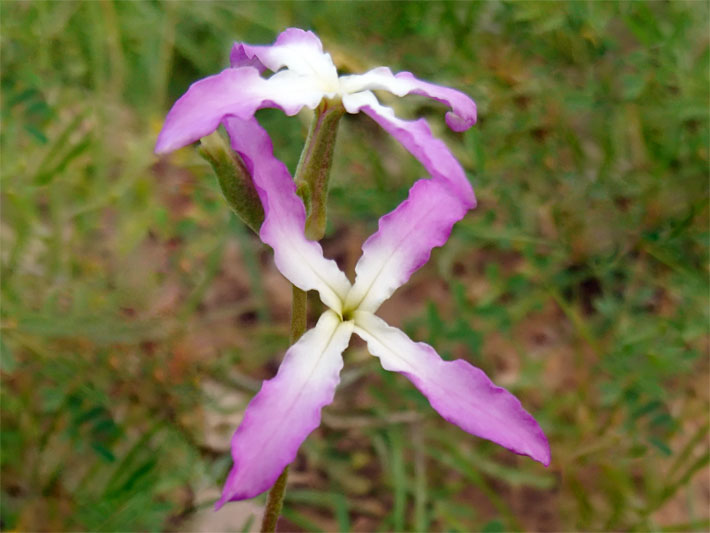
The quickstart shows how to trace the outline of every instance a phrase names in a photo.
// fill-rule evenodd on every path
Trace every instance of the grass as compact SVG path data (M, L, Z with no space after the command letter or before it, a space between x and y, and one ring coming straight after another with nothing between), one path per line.
M548 470L443 423L405 378L385 373L358 343L348 350L342 384L319 429L309 437L292 469L283 527L331 531L708 530L708 65L708 4L701 2L430 3L2 2L2 116L0 173L2 192L2 345L1 521L3 530L186 531L206 513L229 468L228 437L260 380L272 376L287 344L290 290L273 266L271 253L231 215L207 166L191 147L159 160L151 153L163 116L190 83L225 67L232 40L269 43L281 29L292 25L316 30L342 71L358 72L381 64L460 89L477 99L479 124L461 136L445 130L442 109L422 99L388 100L402 116L425 116L462 162L476 190L480 206L455 228L452 238L382 309L381 316L434 345L445 358L465 357L515 393L545 427L554 457ZM344 118L335 155L326 252L352 271L361 243L424 170L365 116ZM258 117L272 133L278 155L294 170L309 117L286 118L276 111L261 111ZM247 514L233 531L259 523Z

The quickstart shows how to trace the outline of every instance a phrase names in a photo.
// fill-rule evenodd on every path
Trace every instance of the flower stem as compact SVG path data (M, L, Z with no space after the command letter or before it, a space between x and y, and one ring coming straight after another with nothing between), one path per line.
M274 533L283 504L285 493L288 471L288 466L286 466L269 493L261 527L261 533ZM307 293L295 286L292 286L292 306L290 336L291 346L302 336L306 329L307 323Z
M288 470L289 466L286 466L269 493L266 507L262 521L261 530L262 533L274 533L282 509L285 492Z
M306 329L307 323L307 293L295 286L292 286L292 308L290 334L290 344L292 345L302 336Z

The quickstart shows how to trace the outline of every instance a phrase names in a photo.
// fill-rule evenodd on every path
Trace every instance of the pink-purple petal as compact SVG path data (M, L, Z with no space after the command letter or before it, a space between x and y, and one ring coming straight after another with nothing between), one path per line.
M355 93L363 91L380 90L386 90L400 97L410 94L426 96L442 103L450 107L451 111L447 112L446 121L450 128L457 132L468 130L477 120L477 111L475 102L465 94L454 89L434 84L418 79L410 72L401 72L395 75L386 67L378 67L360 75L342 76L341 81L346 93Z
M275 72L285 65L280 48L291 46L302 46L307 49L311 49L315 53L323 53L322 43L314 33L297 28L289 28L280 33L273 45L254 45L238 42L234 44L230 56L230 62L233 68L256 63L261 66L260 70L268 69Z
M458 132L465 131L475 124L477 117L477 110L475 102L465 94L457 90L423 81L418 79L410 72L400 72L394 76L399 80L405 80L410 84L411 88L407 94L414 94L428 97L448 105L451 109L446 115L446 121L448 126L453 130Z
M366 341L370 352L380 359L383 369L400 373L409 379L429 401L433 408L445 419L471 434L493 441L519 454L528 456L548 466L550 461L550 451L548 442L541 428L532 416L524 410L517 398L504 389L493 384L484 372L463 360L445 361L428 344L412 342L402 331L388 325L381 319L368 312L355 312L355 333Z
M453 225L462 218L469 208L440 180L423 179L416 182L410 190L408 198L393 211L380 218L378 231L368 238L363 247L363 253L355 268L356 280L346 299L345 308L374 312L396 289L405 283L415 271L428 261L432 248L443 245L448 239Z
M295 28L288 28L278 36L273 45L251 45L244 43L235 43L230 54L230 62L233 67L254 66L262 72L267 69L275 72L284 67L300 75L325 74L331 77L337 78L337 72L328 53L324 53L321 41L313 32Z
M230 64L232 68L238 68L248 66L254 67L261 73L269 69L260 61L259 56L258 49L265 47L249 45L245 43L236 42L233 47L230 53Z
M155 149L156 153L166 153L191 143L215 131L226 114L237 114L246 107L253 115L253 110L257 107L252 100L243 98L241 93L248 92L258 93L259 87L263 86L264 81L256 70L251 68L227 69L218 74L203 79L193 83L182 97L177 100L168 114L158 138ZM250 86L254 86L255 91L249 91Z
M246 121L231 117L224 121L233 149L240 154L251 174L265 212L265 219L260 231L261 240L273 248L277 268L289 281L303 290L317 290L323 302L329 307L339 313L344 299L350 288L350 282L334 261L324 258L321 246L316 242L308 240L304 233L306 215L304 204L296 193L296 187L284 163L274 157L272 143L267 133L253 117Z
M311 31L305 30L293 27L287 29L280 33L273 46L303 45L313 49L322 53L323 49L320 39Z
M445 143L433 136L426 120L420 119L413 121L402 120L396 117L392 109L380 104L372 93L366 92L343 97L343 103L348 113L364 112L404 146L427 170L434 178L444 180L469 208L475 207L476 202L473 189L462 167L451 153Z
M221 499L215 504L218 510L225 502L251 498L270 488L287 465L293 462L302 443L311 432L319 426L322 408L332 402L343 364L342 353L349 343L353 327L352 322L342 322L333 311L326 311L313 329L308 331L287 352L276 376L270 380L264 382L260 391L249 403L241 423L232 438L232 455L234 463L226 481Z
M314 88L310 80L303 78L296 80L279 78L271 80L261 78L257 69L250 67L224 69L221 73L200 80L192 84L187 91L173 106L168 114L156 144L155 153L165 153L192 143L216 130L222 120L229 115L248 120L258 109L265 107L274 107L282 109L287 115L294 115L305 106L315 108L322 98L322 92Z

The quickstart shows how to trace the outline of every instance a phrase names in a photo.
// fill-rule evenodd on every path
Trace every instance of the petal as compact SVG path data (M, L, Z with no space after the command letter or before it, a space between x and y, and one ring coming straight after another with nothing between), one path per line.
M428 344L412 342L401 330L388 326L383 320L368 312L355 312L355 332L365 340L371 353L380 359L383 368L403 374L426 396L433 408L444 418L470 433L493 441L516 453L529 456L547 466L550 461L550 451L546 437L533 417L523 409L518 399L504 389L494 385L483 371L462 360L444 361Z
M463 201L470 208L474 208L476 202L472 187L461 166L448 149L445 143L433 136L427 123L423 118L415 121L407 121L397 118L391 108L382 105L378 102L373 93L367 91L355 94L345 95L342 100L344 106L349 113L355 113L361 111L367 114L396 139L411 153L416 157L433 177L441 179L451 184Z
M260 238L274 249L276 267L289 281L303 290L317 290L323 303L338 313L342 311L342 303L350 288L350 282L334 261L324 258L321 246L316 242L308 240L304 234L306 214L303 203L296 193L296 187L285 164L274 157L272 143L267 133L252 116L248 121L230 117L223 122L230 136L233 149L241 155L252 176L265 212L265 219L260 231Z
M256 68L261 74L268 69L259 58L261 49L271 47L249 45L245 43L235 42L230 53L230 64L232 68L238 68L248 66Z
M248 405L241 423L232 438L232 455L234 464L226 481L221 499L215 505L219 509L226 502L254 497L271 487L286 466L295 460L298 449L307 436L320 424L321 408L332 402L343 364L342 353L349 343L353 327L352 322L342 322L333 311L325 311L315 327L304 334L287 352L276 376L272 379L264 382L261 389Z
M294 115L304 107L315 108L323 97L323 92L317 88L313 81L302 77L295 79L281 76L266 80L260 77L258 70L252 67L228 68L218 74L195 82L174 105L167 116L162 130L159 135L155 149L156 153L165 153L189 144L214 131L225 117L231 115L246 119L251 117L257 109L265 107L276 107L282 109L287 115Z
M273 45L257 46L244 43L235 43L230 54L230 62L233 67L253 65L261 71L268 69L275 72L284 67L291 71L305 76L330 79L337 82L337 71L329 54L323 52L322 43L314 33L296 28L289 28L280 34Z
M379 67L360 75L343 76L339 79L344 93L355 93L370 90L386 90L400 97L410 94L415 94L425 96L446 104L453 110L446 114L446 122L452 130L460 132L469 128L476 122L477 114L476 105L474 101L462 92L417 79L411 72L403 72L393 75L390 69L386 67Z
M400 286L410 278L411 274L428 261L432 248L443 245L449 237L453 224L464 216L469 207L459 197L452 194L450 188L440 181L424 179L416 182L410 191L408 198L393 211L379 219L379 229L363 244L363 254L355 268L356 280L346 299L344 308L351 310L357 309L373 312Z

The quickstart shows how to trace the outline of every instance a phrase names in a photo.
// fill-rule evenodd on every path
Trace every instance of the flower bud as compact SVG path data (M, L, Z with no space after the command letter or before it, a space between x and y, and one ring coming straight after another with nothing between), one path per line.
M303 200L307 208L307 216L305 234L311 240L319 240L325 235L326 217L326 207L330 174L337 131L340 119L345 112L340 99L324 99L316 110L304 149L295 174L295 180L300 194L307 193L309 198Z
M233 151L223 137L216 131L201 139L198 150L201 156L210 163L217 177L222 192L228 204L244 223L257 234L264 220L264 211L251 176L240 156Z

